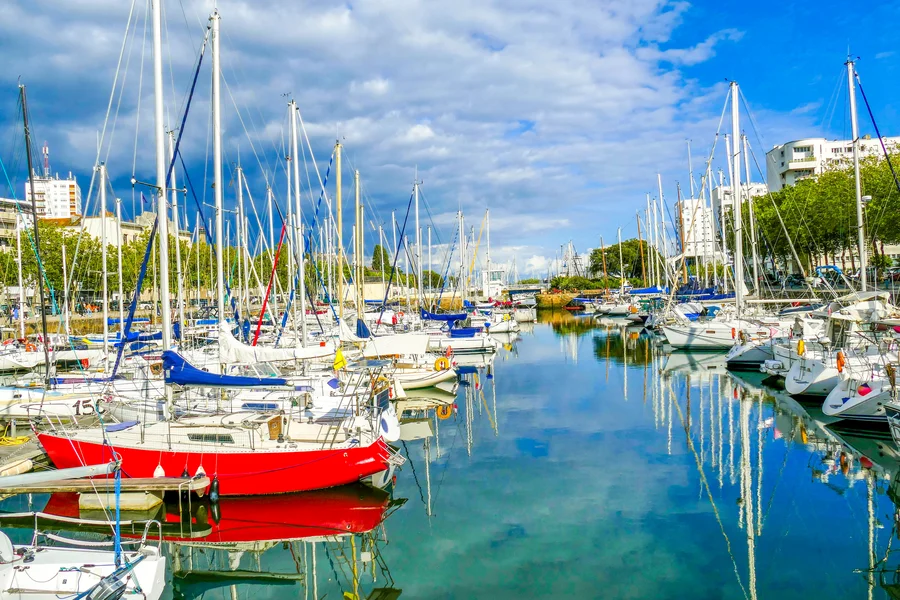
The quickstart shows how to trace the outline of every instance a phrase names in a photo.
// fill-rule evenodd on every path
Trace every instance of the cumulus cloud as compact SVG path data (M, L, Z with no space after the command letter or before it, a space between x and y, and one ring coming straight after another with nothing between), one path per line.
M340 5L324 0L287 3L270 0L225 0L217 3L222 16L223 124L227 169L240 159L255 197L263 199L267 180L281 203L284 197L288 98L296 98L321 172L325 170L336 138L345 146L345 168L359 169L373 218L389 225L391 208L403 213L417 172L429 204L424 223L452 231L456 210L464 210L468 222L479 220L485 207L492 208L492 240L499 245L534 247L534 257L549 256L560 241L574 238L582 246L594 244L600 229L629 221L659 170L685 169L684 138L713 135L724 91L719 84L707 89L678 70L710 58L718 45L739 40L739 31L699 32L695 41L682 49L669 42L690 5L683 2L591 0L551 3L534 0L460 0L452 3L423 0L368 0ZM46 0L38 11L26 0L10 0L0 25L0 48L6 60L0 80L11 90L19 74L26 75L38 136L49 141L56 168L87 175L91 168L128 16L128 5L108 0L74 3ZM128 70L119 73L118 86L124 93L112 112L118 116L108 161L125 195L134 162L137 179L153 179L150 55L143 42L145 6L138 3L125 54ZM212 1L185 0L183 6L166 3L165 83L168 124L177 127ZM209 55L207 51L183 142L183 152L199 195L209 194ZM0 126L13 127L16 114L0 111ZM316 175L311 170L303 185L316 188ZM314 188L307 195L313 203L319 194ZM233 188L228 189L225 202L233 202Z

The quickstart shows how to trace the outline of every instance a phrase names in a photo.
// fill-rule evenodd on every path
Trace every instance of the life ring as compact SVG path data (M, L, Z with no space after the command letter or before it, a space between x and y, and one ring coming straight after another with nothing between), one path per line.
M629 307L629 311L631 314L635 314L638 313L638 309L636 306L632 305L630 306Z
M402 311L401 311L397 313L400 319L405 317L405 313Z
M26 352L35 352L37 349L35 344L30 343L26 343L25 348Z
M844 354L842 351L838 351L836 359L836 364L838 372L842 373L846 363L846 359Z
M434 367L435 371L447 371L450 367L450 360L446 357L440 357L435 360Z
M803 356L805 352L805 343L802 339L798 341L797 349L798 355Z
M436 413L439 419L445 420L451 417L453 412L452 405L447 404L439 406L436 410Z
M163 370L163 366L161 362L156 362L158 363L151 363L150 368L151 373L154 375L159 375L161 374Z

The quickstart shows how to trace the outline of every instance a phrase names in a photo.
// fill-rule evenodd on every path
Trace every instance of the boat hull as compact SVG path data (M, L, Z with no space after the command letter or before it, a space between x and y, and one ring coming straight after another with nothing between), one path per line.
M835 366L828 366L818 359L802 359L794 362L785 376L785 390L793 396L818 396L825 397L835 388L839 380L839 374Z
M702 325L664 326L663 332L669 344L676 348L696 350L726 350L734 346L735 340L732 334L733 328L707 324Z
M205 452L187 451L172 451L124 445L107 446L50 433L42 433L37 436L56 468L74 467L83 464L96 464L110 459L112 449L122 458L122 474L135 478L152 477L160 465L167 476L180 476L184 471L195 475L201 468L211 478L218 478L220 495L231 496L280 494L329 488L352 483L386 469L390 453L384 441L380 438L370 445L347 448L299 451L287 449L282 451L232 452L211 449Z

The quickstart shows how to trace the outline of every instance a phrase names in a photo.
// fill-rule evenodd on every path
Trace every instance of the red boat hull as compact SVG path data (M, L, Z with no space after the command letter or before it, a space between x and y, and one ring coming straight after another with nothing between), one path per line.
M307 451L286 450L282 452L175 452L119 446L112 447L90 442L84 442L43 432L37 436L56 468L67 468L91 464L101 464L110 461L112 449L122 459L122 476L140 478L153 477L157 466L162 466L166 476L179 477L185 470L193 476L202 465L204 472L211 478L218 478L220 496L233 496L280 494L330 488L356 482L363 478L388 469L389 450L381 437L373 445L346 449L327 449Z

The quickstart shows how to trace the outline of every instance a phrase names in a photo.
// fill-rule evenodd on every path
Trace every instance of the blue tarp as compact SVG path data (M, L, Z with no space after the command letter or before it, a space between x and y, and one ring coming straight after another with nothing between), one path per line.
M149 322L149 318L136 318L132 320L132 323L142 323ZM108 318L108 325L118 325L120 321L118 318Z
M222 375L206 372L188 363L186 359L174 351L166 350L163 354L163 363L165 371L165 380L167 384L175 384L186 387L196 386L203 387L252 387L256 386L265 387L283 387L288 385L284 378L266 378Z
M467 313L445 314L439 314L431 313L420 308L420 315L423 320L432 320L445 321L449 323L459 320L463 320L467 318Z

